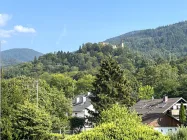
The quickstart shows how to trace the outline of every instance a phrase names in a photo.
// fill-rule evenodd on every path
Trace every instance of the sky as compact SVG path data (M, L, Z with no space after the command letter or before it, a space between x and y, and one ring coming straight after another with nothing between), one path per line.
M90 42L94 43L101 42L109 38L113 37L132 31L159 27L160 26L172 24L178 22L187 20L187 0L114 0L51 0L11 0L1 0L0 9L0 38L2 46L0 50L5 50L13 48L29 48L43 53L56 52L61 50L70 52L78 50L79 46L85 43Z

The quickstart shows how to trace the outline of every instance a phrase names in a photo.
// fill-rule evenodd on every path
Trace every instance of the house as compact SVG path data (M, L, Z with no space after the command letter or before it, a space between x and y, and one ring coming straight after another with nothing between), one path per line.
M86 118L87 116L89 117L90 115L88 111L88 110L95 111L95 110L92 104L91 105L91 101L89 97L91 96L91 94L89 91L87 95L80 95L76 96L73 102L73 111L72 115L73 117L77 117ZM91 128L92 126L89 125L89 123L86 125L85 125L83 129L86 130Z
M141 100L136 103L132 108L138 113L138 115L142 116L142 121L143 123L148 125L154 127L154 129L159 131L165 134L170 131L177 131L178 127L182 124L179 121L179 112L181 104L182 102L185 108L187 108L187 101L180 97L178 98L168 98L168 96L164 96L163 99L155 99L153 98L149 100Z

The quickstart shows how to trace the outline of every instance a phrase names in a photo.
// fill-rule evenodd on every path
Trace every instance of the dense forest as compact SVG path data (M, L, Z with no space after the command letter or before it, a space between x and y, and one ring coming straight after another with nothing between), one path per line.
M107 42L113 44L119 44L122 42L134 51L140 52L150 58L158 57L174 59L177 57L187 54L187 21L183 21L185 22L181 22L174 24L165 26L156 28L157 29L150 29L135 31L131 32L115 37L106 40L105 42Z
M54 53L50 53L34 59L32 62L24 63L8 68L3 70L3 78L7 79L23 75L36 78L36 77L40 77L46 79L51 86L50 80L53 73L61 74L65 75L71 79L77 81L87 75L95 76L99 67L101 60L109 56L114 58L125 72L126 77L130 80L134 88L134 92L138 92L140 87L149 85L154 88L154 97L159 98L166 94L171 97L176 96L182 96L186 99L186 90L187 70L187 58L186 56L179 58L175 60L164 59L159 57L154 59L150 59L146 57L140 53L133 52L126 47L121 47L113 48L112 45L105 45L98 43L99 44L86 43L81 46L76 52L65 52L59 51Z
M89 71L91 74L99 65L101 60L106 57L111 55L111 56L115 57L124 69L127 69L132 70L134 66L141 67L141 63L145 63L143 62L139 62L143 59L140 59L141 56L137 54L132 53L127 47L114 49L111 45L94 44L90 43L86 43L85 45L83 44L78 51L74 52L66 52L60 51L53 53L49 53L38 58L39 59L35 58L33 62L25 63L23 63L19 65L11 67L8 68L8 72L6 68L5 70L4 77L9 78L20 75L32 76L36 75L40 75L44 72L53 73L60 73L78 71Z

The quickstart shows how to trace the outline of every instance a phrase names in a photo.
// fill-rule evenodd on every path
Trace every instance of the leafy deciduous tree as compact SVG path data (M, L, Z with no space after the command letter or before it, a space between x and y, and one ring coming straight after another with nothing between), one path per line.
M142 99L152 99L150 98L154 95L154 91L153 87L152 87L148 85L144 86L140 86L139 89L139 98Z

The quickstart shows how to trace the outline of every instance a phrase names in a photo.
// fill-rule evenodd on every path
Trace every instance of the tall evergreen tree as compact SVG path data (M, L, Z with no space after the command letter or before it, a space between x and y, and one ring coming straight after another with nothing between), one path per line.
M179 120L183 125L186 121L186 111L182 102L181 105L179 113Z
M119 104L123 104L127 106L131 106L132 105L134 101L132 95L133 91L128 80L126 79L124 75L124 71L123 71L115 60L110 57L101 62L101 67L98 74L96 75L96 79L93 84L94 88L93 92L92 90L93 95L91 98L92 103L97 112L92 114L97 118L97 117L100 113L102 111L108 108L113 104L117 103Z

